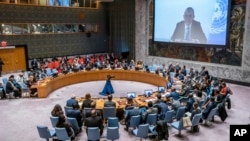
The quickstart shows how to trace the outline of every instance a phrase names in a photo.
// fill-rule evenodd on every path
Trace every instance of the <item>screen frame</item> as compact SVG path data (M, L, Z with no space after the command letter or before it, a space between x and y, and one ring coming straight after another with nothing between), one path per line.
M134 96L132 99L136 97L136 92L127 92L127 97L127 98L131 98L132 97L128 97L129 94L133 94Z
M189 43L173 42L157 41L155 41L155 10L155 1L157 1L158 0L153 0L153 12L152 29L152 44L155 44L170 45L182 47L194 47L211 48L229 48L230 46L230 23L232 3L231 0L227 0L228 2L227 20L226 33L225 41L225 45L210 44L194 43Z
M161 93L164 93L166 91L166 87L164 86L159 86L158 88L158 92ZM164 88L164 92L161 92L160 89L160 88Z
M148 97L152 95L153 94L153 89L145 89L144 91L144 95L146 95ZM152 92L149 96L146 92L149 92L147 91L151 91Z

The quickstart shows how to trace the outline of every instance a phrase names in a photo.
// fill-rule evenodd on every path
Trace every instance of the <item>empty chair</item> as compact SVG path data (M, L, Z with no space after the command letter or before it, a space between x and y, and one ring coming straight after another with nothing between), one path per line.
M185 107L183 106L181 107L179 107L176 113L176 117L175 117L178 122L181 118L182 120L183 115L184 117L185 111Z
M147 116L146 123L149 124L149 132L150 134L148 135L156 135L157 136L158 135L155 129L156 127L157 118L157 114L148 114Z
M178 135L180 136L181 135L181 131L183 128L183 120L181 119L178 121L176 121L171 123L171 127L173 127L173 128L178 130Z
M56 127L56 125L58 121L59 117L54 116L50 116L50 119L53 127Z
M163 119L167 122L165 123L171 123L173 120L174 114L174 110L170 110L165 113L165 118Z
M74 130L74 131L76 134L80 132L81 131L81 127L78 126L78 122L77 122L76 118L67 117L67 121L71 124Z
M119 127L119 122L118 117L109 117L107 122L107 126L110 127Z
M144 138L148 137L148 134L149 124L141 124L138 126L139 127L133 130L133 134L138 137L140 137L140 139L141 141L143 137Z
M107 127L107 139L112 140L112 141L118 139L119 139L120 135L119 134L119 128L117 127Z
M87 136L88 140L99 140L100 138L100 133L99 129L100 131L99 127L88 127L87 130Z
M59 128L55 127L56 135L57 136L57 140L65 141L69 140L70 141L73 136L74 138L74 132L72 128L71 129L73 133L72 136L68 136L68 134L65 128Z
M141 123L141 119L142 121L141 116L142 115L138 115L136 116L131 116L129 127L132 127L134 129L138 127Z
M191 131L194 132L194 130L199 131L199 128L200 120L202 117L202 113L201 113L194 115L194 116L192 120L192 122ZM196 128L196 129L195 130L195 128Z
M114 107L104 107L103 110L103 117L104 119L108 119L108 117L116 117L116 108Z
M47 139L45 140L49 141L49 139L55 137L56 134L55 129L48 129L48 127L46 126L37 126L37 128L40 138Z

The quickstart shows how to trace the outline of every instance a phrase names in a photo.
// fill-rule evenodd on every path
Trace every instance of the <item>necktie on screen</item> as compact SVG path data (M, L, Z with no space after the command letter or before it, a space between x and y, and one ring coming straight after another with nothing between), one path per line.
M189 25L186 29L185 35L184 39L186 40L190 40L190 28Z

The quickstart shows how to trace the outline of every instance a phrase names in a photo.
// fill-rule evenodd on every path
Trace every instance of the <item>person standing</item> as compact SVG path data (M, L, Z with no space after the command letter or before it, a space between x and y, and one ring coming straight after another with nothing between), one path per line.
M107 75L107 78L106 83L102 91L103 92L98 93L105 96L106 96L110 94L113 94L114 92L111 82L111 78L115 78L113 77L115 76Z
M0 58L0 78L2 75L2 68L4 64L3 60Z

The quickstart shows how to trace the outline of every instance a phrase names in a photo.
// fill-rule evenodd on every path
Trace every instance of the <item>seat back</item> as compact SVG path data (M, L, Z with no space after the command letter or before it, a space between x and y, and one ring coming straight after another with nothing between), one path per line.
M87 117L86 115L88 112L89 114L92 108L88 108L84 107L83 112L83 117L86 118Z
M138 116L131 116L129 128L130 127L136 128L140 125L141 121L141 115L136 115Z
M74 131L79 132L80 130L80 128L76 119L76 118L67 117L67 121L71 124L74 130Z
M170 110L165 113L165 116L164 120L168 123L172 122L173 120L174 114L174 110Z
M185 107L183 106L184 107L179 107L176 114L176 120L178 121L184 116L185 112Z
M157 119L157 114L148 114L147 116L146 123L148 123L150 125L156 125Z
M50 115L50 119L53 127L56 127L56 125L59 119L59 117L51 116Z
M8 80L7 78L4 78L2 79L3 83L3 88L5 92L6 94L7 92L6 91L6 87Z
M144 138L148 136L149 124L143 124L139 125L137 134L135 135L138 137Z
M202 113L198 113L200 114L195 114L192 120L192 126L194 126L199 125L200 121L200 120L202 117Z
M98 130L101 130L97 127L88 127L87 130L87 136L88 140L100 140L100 131Z
M64 106L64 110L66 115L67 115L68 110L73 110L73 108L68 106Z
M107 122L107 126L110 127L119 127L119 122L118 117L109 117Z
M216 115L216 114L218 110L218 106L214 108L209 112L209 113L206 119L206 120L211 121L214 115Z
M117 127L107 127L107 139L112 140L120 139L119 138L119 128Z
M55 127L56 135L58 140L63 140L61 141L70 140L70 137L69 137L67 132L65 128L59 128Z
M104 107L103 110L103 117L106 119L108 119L108 117L116 117L116 108L114 107Z
M201 100L200 100L198 104L200 108L202 107L205 102L205 99Z
M50 132L47 126L37 126L37 128L40 138L46 139L53 138L51 137L55 136L55 130L51 135Z

